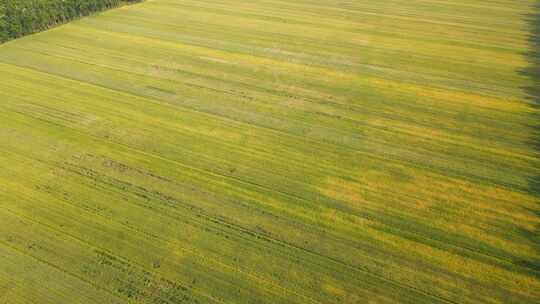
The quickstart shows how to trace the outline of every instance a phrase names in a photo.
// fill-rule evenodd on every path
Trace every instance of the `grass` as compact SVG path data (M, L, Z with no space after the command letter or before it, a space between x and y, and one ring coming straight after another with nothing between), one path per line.
M0 45L0 302L20 303L534 303L540 299L538 228L540 224L537 135L538 98L531 89L539 84L536 69L537 29L535 1L412 1L256 0L191 1L151 0L113 10Z

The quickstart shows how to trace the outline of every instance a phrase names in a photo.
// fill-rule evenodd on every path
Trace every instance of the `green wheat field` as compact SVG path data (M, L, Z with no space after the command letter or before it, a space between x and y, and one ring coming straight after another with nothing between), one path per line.
M0 303L272 303L538 303L540 299L540 94L540 5L534 0L152 0L118 8L0 45Z

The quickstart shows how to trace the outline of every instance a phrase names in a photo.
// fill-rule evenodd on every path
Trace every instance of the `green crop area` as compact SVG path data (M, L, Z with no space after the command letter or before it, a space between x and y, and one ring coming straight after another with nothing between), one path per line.
M0 45L0 303L242 303L353 303L540 303L540 2L531 0L149 0L87 17Z

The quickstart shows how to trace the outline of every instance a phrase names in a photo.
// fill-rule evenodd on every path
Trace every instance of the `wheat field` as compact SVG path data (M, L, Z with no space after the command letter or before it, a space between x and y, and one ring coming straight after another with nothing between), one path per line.
M205 0L149 0L92 16L0 45L0 303L519 303L540 302L540 139L538 113L540 79L540 8L536 1L424 0Z

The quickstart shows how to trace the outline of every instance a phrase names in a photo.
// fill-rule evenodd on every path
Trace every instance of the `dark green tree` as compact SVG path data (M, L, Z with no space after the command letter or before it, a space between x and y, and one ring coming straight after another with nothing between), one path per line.
M0 0L0 42L2 42L36 32L41 31L53 26L96 12L108 9L122 4L138 2L142 0Z

